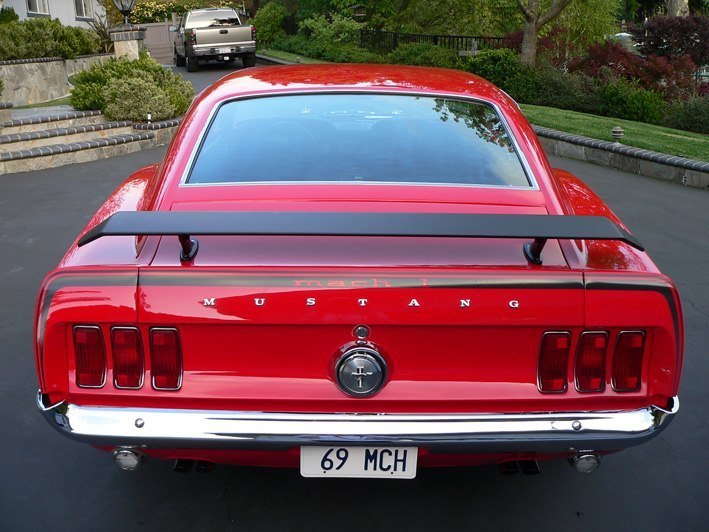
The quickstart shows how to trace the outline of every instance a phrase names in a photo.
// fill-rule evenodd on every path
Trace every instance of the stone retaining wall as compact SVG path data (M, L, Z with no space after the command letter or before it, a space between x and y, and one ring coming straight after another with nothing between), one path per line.
M11 102L16 106L21 105L30 105L67 96L72 86L69 82L69 76L88 68L93 64L107 61L113 54L100 54L102 55L84 56L70 60L66 60L53 58L37 60L33 59L25 60L0 61L0 77L4 82L4 88L0 97L0 101Z
M709 190L709 162L690 159L614 143L571 134L537 126L533 126L545 151L549 154L588 162L677 183L688 186Z

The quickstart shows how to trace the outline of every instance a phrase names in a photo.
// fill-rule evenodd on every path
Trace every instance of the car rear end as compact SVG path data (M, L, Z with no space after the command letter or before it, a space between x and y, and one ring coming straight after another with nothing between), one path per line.
M41 290L37 318L38 403L53 426L68 436L115 453L120 466L136 468L142 456L208 462L299 467L304 476L411 478L418 467L488 463L514 464L552 458L571 458L580 472L596 468L601 455L644 442L662 431L678 408L677 393L682 358L683 328L679 297L673 283L655 269L639 243L612 219L565 213L527 147L519 145L499 109L478 100L410 94L343 94L255 98L221 105L191 151L182 154L185 169L156 210L120 213L91 223L64 265L48 277ZM248 137L274 157L259 158L247 151L236 166L223 163ZM119 256L115 248L137 250L137 257L100 262L100 258Z

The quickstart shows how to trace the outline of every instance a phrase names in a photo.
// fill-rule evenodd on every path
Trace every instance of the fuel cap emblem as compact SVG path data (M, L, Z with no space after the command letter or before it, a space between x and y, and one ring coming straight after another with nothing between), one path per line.
M386 368L384 361L376 350L369 348L356 348L345 353L339 361L336 367L336 375L338 383L343 391L351 395L360 397L372 395L378 391L384 383Z

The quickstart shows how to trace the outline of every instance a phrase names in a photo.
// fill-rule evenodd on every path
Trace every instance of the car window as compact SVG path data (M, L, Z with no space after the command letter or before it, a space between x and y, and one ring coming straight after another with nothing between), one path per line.
M241 24L235 11L230 9L225 10L218 10L202 12L195 12L190 14L186 22L185 26L187 29L196 28L200 28L212 26L217 26L225 24Z
M330 94L265 97L233 101L223 104L216 113L195 157L187 182L192 184L262 182L361 182L478 185L509 187L531 187L530 182L503 122L491 106L471 101L417 96L360 94Z

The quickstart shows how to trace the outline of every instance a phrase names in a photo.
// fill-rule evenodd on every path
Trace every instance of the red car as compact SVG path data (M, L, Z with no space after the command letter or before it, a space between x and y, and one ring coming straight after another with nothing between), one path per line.
M250 69L227 76L196 98L161 163L138 170L109 197L42 286L36 310L36 356L40 387L37 403L51 425L69 437L111 452L122 469L135 469L145 457L176 460L178 470L223 463L300 468L303 476L412 478L418 467L499 463L504 470L536 471L537 460L563 458L585 473L596 468L602 455L644 442L663 430L675 414L683 348L683 323L678 291L606 205L576 177L550 166L531 127L513 100L490 83L462 71L396 66L320 65Z

